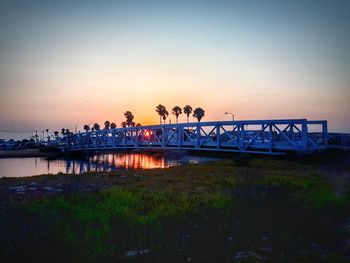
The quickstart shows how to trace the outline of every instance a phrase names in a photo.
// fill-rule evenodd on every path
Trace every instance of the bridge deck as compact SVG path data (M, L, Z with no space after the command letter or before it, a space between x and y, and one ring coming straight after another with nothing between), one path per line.
M341 144L338 143L339 139L336 134L329 134L327 128L327 121L323 120L288 119L284 120L256 120L209 122L185 123L132 127L102 130L90 132L79 133L68 135L65 139L65 150L70 151L98 150L117 149L169 149L190 150L255 153L266 154L280 154L286 151L315 151L332 147L339 147L344 146L344 138L341 138Z

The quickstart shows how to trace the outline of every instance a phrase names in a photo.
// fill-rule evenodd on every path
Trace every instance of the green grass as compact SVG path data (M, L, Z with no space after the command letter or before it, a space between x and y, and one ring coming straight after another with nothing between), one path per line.
M332 243L337 244L343 235L334 232L330 225L323 222L342 220L349 215L349 195L335 196L329 183L318 173L315 167L286 161L265 159L260 158L241 165L228 161L172 168L164 170L137 171L145 177L93 194L74 194L15 204L11 203L2 203L0 231L3 236L1 253L4 259L32 258L44 259L53 254L58 261L97 262L124 260L123 256L127 250L150 249L154 263L182 259L182 255L179 251L200 257L198 250L222 256L222 262L233 257L227 251L251 250L255 252L240 262L264 262L263 258L269 258L271 262L331 262L335 259L340 262L343 258L335 252L325 256L319 255L307 247L309 242ZM79 178L79 180L116 180L117 174L102 174L90 179ZM182 233L191 233L191 244L186 245ZM272 253L260 252L263 246L272 247ZM235 238L233 246L226 238L232 234ZM269 235L270 242L260 241L263 235ZM305 251L299 256L295 251ZM38 180L50 180L44 176ZM72 177L66 180L77 180Z
M177 220L181 222L189 222L191 217L195 216L206 215L227 209L231 204L231 200L227 195L220 191L211 194L195 195L191 196L186 193L172 193L156 191L152 192L145 190L130 191L118 189L111 189L92 195L76 195L46 199L38 202L25 204L24 208L27 213L41 220L48 220L51 224L49 230L51 236L55 236L57 245L71 248L75 253L76 260L82 259L93 262L103 259L107 260L112 258L116 255L135 248L149 247L155 248L163 242L162 232L166 225Z

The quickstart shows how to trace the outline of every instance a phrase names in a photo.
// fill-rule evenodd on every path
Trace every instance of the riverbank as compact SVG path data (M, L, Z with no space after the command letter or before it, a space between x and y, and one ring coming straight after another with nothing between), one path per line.
M39 149L19 149L17 150L1 150L0 153L0 158L14 158L21 157L19 158L30 157L56 157L60 155L59 153L55 152L48 152L42 151Z
M325 175L314 164L302 164L296 161L267 158L245 158L194 165L185 165L166 169L121 171L109 173L89 173L81 175L46 175L22 178L0 178L1 220L1 250L2 262L34 258L38 260L92 262L117 262L316 262L348 262L349 240L350 197L349 188L340 195L335 195L332 186Z

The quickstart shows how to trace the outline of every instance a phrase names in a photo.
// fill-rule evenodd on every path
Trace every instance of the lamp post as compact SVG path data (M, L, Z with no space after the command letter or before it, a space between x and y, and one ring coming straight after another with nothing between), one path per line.
M232 116L232 121L234 121L234 114L229 112L225 112L225 114L233 115Z
M225 112L225 114L228 114L232 116L232 121L234 121L234 114L229 112ZM235 126L233 123L232 131L232 135L233 135L234 127Z

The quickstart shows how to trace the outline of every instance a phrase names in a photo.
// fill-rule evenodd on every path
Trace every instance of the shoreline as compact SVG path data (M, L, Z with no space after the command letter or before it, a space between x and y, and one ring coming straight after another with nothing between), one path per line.
M39 150L41 149L21 149L19 150L4 150L6 151L1 150L0 153L0 158L11 158L38 157L55 157L60 155L60 153L48 152L43 152Z

